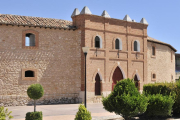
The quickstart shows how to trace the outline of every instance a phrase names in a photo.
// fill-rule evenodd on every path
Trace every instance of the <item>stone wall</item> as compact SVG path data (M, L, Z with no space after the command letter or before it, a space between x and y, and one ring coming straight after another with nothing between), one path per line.
M147 46L148 48L147 57L148 55L148 83L161 82L175 82L175 53L172 49L167 46L151 42L148 42ZM152 46L155 46L155 56L152 56ZM152 77L153 72L155 75L156 73L156 79L153 80ZM171 56L172 54L172 58ZM173 75L173 79L172 77Z
M31 104L31 102L28 98L26 93L28 86L35 83L39 83L43 86L45 95L40 99L40 104L47 104L47 102L42 102L48 100L52 103L75 103L83 101L79 97L79 93L81 90L81 44L81 40L80 36L81 34L80 30L72 30L56 29L33 27L16 26L12 26L0 25L0 86L0 102L7 106L14 105L20 105ZM34 31L38 37L38 46L32 47L28 47L23 45L24 40L23 31ZM33 69L37 71L37 79L33 80L29 79L24 81L22 78L22 73L24 69Z

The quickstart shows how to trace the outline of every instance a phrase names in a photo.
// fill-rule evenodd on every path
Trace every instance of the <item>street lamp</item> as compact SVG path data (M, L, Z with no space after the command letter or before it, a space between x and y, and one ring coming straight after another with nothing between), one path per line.
M90 47L82 47L83 52L85 57L85 89L84 102L86 108L86 58L89 48Z

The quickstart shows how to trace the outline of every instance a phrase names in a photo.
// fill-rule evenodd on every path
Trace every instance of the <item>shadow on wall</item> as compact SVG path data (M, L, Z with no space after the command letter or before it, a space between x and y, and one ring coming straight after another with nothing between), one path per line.
M81 48L76 45L81 43L75 39L72 43L73 38L69 39L68 40L69 36L67 36L66 39L60 38L63 40L57 40L55 44L53 50L50 45L46 50L45 44L42 49L37 50L23 49L11 51L6 51L0 52L1 60L0 64L2 67L0 74L3 74L2 80L2 84L4 81L4 88L0 87L1 92L0 97L0 102L4 106L19 106L28 104L29 105L34 103L28 97L26 92L29 85L36 83L40 83L44 89L44 96L37 102L40 104L62 104L77 103L81 103L83 99L79 98L79 93L81 90ZM22 80L22 68L31 69L37 69L37 80ZM76 33L74 37L78 37ZM58 35L54 35L50 37L57 36ZM66 47L70 45L72 47ZM53 42L49 44L54 44ZM1 85L1 80L0 83Z

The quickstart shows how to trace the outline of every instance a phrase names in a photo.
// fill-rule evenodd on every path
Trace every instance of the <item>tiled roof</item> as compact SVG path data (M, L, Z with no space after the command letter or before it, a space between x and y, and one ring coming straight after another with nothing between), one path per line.
M167 43L165 43L156 39L152 38L148 36L147 39L149 42L152 42L160 44L165 45L169 47L176 52L177 51L174 47Z
M0 14L0 24L16 25L29 26L43 27L52 28L58 28L71 29L75 29L75 26L72 26L72 22L70 21L58 19L45 18L37 17L24 16L16 15L4 14Z

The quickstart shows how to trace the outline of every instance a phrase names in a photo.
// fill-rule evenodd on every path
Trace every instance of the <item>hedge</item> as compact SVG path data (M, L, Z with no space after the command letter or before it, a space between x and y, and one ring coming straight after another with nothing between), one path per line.
M35 112L30 112L26 113L26 119L24 120L42 120L42 112L37 112L39 111Z
M168 95L168 96L172 96L173 99L175 103L174 102L173 108L173 112L174 116L176 114L180 114L180 81L179 81L175 83L153 83L147 84L143 86L143 92L146 96L151 95L157 94L161 94L165 96Z
M174 94L177 87L175 83L150 83L143 86L143 92L147 95L161 94L164 95L170 95Z
M174 101L172 97L172 96L165 95L167 96L165 96L161 94L157 94L155 95L149 95L148 97L149 99L147 109L145 113L145 115L149 116L150 117L155 117L160 116L162 117L171 116L172 109L173 103L174 105Z

